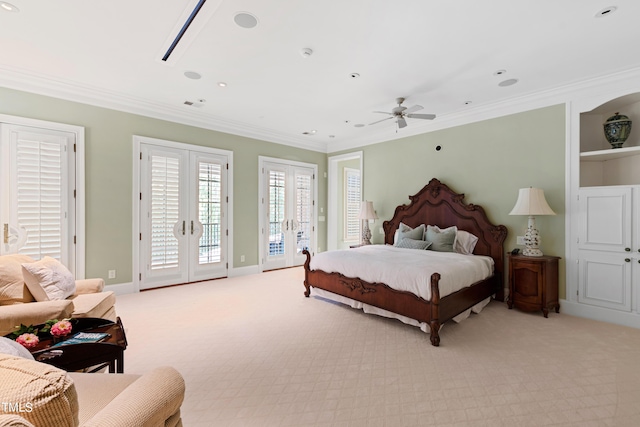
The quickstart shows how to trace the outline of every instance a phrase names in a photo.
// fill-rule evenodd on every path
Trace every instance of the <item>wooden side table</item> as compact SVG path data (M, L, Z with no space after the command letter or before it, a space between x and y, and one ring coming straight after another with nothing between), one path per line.
M515 306L524 311L533 311L542 310L544 317L548 317L549 309L555 307L555 312L559 314L558 277L558 265L559 257L551 256L543 256L537 257L518 255L509 255L509 287L508 308L511 309Z

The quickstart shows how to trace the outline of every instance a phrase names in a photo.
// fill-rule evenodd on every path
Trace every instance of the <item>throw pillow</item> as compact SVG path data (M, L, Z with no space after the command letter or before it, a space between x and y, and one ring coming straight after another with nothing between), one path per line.
M75 281L72 274L65 266L55 259L51 257L45 256L40 260L35 262L22 264L24 279L30 291L33 295L36 301L59 300L65 299L76 292Z
M424 250L429 248L433 243L422 240L417 240L408 238L404 238L399 240L396 246L397 248L417 249Z
M457 227L453 226L442 230L438 227L429 225L426 232L426 240L433 243L430 248L431 250L443 252L454 252L454 248L456 241Z
M34 260L28 256L13 254L9 255L0 256L0 305L6 305L32 302L34 299L25 284L22 272L22 263L33 262Z
M13 340L5 337L0 337L0 353L5 354L16 356L32 360L35 360L31 354L25 347Z
M3 385L0 389L0 402L19 402L25 410L20 412L21 416L34 425L40 427L74 427L79 425L78 410L79 410L77 393L73 382L66 372L47 364L14 356L0 354L0 377ZM28 405L31 410L26 410Z
M394 246L397 246L398 242L405 238L417 240L422 240L424 235L425 226L422 224L416 228L412 228L406 225L401 223L396 233L394 240Z
M466 231L462 230L458 230L456 239L455 250L457 253L469 255L473 254L474 249L478 241L478 237Z

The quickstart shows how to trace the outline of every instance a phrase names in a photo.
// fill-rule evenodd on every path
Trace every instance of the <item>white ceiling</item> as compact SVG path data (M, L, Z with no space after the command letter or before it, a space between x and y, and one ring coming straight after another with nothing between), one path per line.
M21 10L15 14L0 9L0 86L39 92L257 138L324 151L349 143L375 142L428 131L440 121L493 104L640 67L637 44L640 39L640 0L467 0L445 1L421 0L208 0L167 62L160 59L198 0L63 0L9 0ZM423 105L422 113L436 113L435 121L408 119L408 128L397 129L393 120L367 125L385 117L374 110L391 111L398 96L407 98L404 106ZM237 12L249 12L257 18L258 25L251 29L242 28L233 22ZM203 77L197 80L185 78L184 71L195 71ZM610 5L618 10L603 17L595 16ZM500 88L499 81L519 79L516 85ZM300 52L305 47L314 51L307 59ZM195 102L197 106L184 105L185 100ZM315 135L302 134L316 129Z

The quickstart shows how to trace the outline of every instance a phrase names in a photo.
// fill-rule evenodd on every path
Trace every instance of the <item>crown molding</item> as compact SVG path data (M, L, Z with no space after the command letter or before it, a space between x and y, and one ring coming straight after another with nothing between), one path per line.
M378 143L395 140L486 120L505 116L548 106L566 103L576 99L598 96L603 99L611 99L625 93L640 92L640 67L638 67L591 78L544 90L481 105L458 112L439 115L436 120L422 124L412 123L411 129L405 127L402 133L387 135L376 138L364 138L332 143L328 147L328 153L340 152Z
M187 111L183 109L130 96L114 91L110 91L61 79L54 79L44 75L6 66L0 66L0 86L13 89L119 111L211 130L273 143L326 153L327 149L326 143L304 139L284 136L270 129L257 127L237 122L209 116L193 110Z
M287 136L270 129L262 128L220 118L214 118L196 111L184 111L184 109L150 101L62 79L53 79L45 75L6 66L0 66L0 85L9 88L139 115L278 144L325 153L332 153L436 131L558 104L566 103L579 98L598 96L605 97L611 92L640 91L640 67L620 71L579 81L549 89L480 105L461 111L439 115L436 120L422 124L416 123L399 133L381 133L376 135L328 143Z

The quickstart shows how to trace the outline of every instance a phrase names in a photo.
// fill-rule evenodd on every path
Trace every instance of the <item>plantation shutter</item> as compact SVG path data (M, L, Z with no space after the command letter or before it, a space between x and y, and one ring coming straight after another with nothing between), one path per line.
M198 264L206 264L221 262L221 233L222 211L222 164L209 162L198 162L198 215L203 231L198 244Z
M358 218L361 202L360 181L360 171L356 169L344 168L344 187L345 209L344 213L345 217L344 222L344 241L357 241L360 236L360 221Z
M65 263L69 263L67 249L68 241L67 224L68 184L69 180L67 151L69 137L43 134L22 130L11 132L10 158L11 162L10 183L10 222L15 228L15 234L19 236L20 243L16 245L18 253L30 256L35 259L40 259L46 255Z
M269 205L268 215L269 231L269 256L280 255L285 254L284 237L282 227L282 222L285 221L286 214L285 195L285 172L280 170L269 170L269 185L268 189Z
M185 224L180 223L180 158L174 157L151 155L151 208L150 212L151 222L151 252L150 269L155 270L179 267L179 243L174 233L184 233Z

